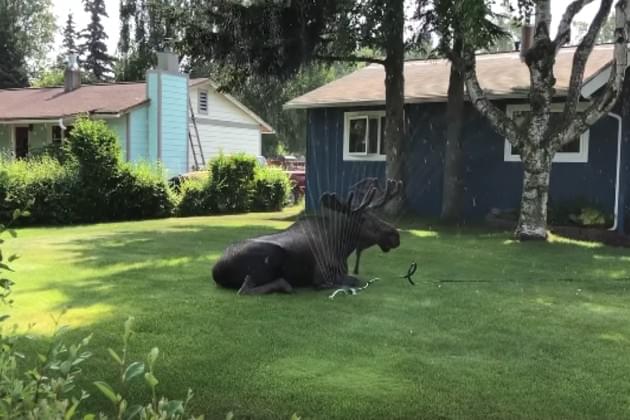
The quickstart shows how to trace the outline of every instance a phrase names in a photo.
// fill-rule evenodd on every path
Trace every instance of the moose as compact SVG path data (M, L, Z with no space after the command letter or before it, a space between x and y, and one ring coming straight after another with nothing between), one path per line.
M401 192L402 181L388 180L383 193L375 200L376 188L372 186L357 204L352 190L346 200L339 200L335 193L324 193L320 199L321 214L303 217L283 231L242 241L229 246L212 269L212 276L217 285L227 288L237 289L239 294L263 294L275 292L291 293L297 287L313 287L317 289L360 286L361 282L358 278L348 275L347 258L362 244L378 245L384 253L400 245L400 236L395 227L378 217L375 211Z

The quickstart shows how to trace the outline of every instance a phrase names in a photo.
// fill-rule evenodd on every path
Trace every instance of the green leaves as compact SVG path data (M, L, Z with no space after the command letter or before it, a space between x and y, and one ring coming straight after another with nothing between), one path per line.
M144 375L146 383L150 386L148 387L154 388L158 385L159 381L157 379L151 372L148 372Z
M105 382L101 381L97 381L93 383L101 392L106 398L110 400L113 404L118 405L121 399L121 396L115 393L115 391Z
M150 367L151 368L152 368L159 355L159 350L157 347L153 347L155 348L152 348L148 355L147 360Z
M123 362L119 355L112 349L108 347L108 351L111 356L119 365L123 365Z
M144 363L140 362L132 362L127 368L124 372L122 378L124 383L128 383L130 381L134 378L144 373L145 368Z

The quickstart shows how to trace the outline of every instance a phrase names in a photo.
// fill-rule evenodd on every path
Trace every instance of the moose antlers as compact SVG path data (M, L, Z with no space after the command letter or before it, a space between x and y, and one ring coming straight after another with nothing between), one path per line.
M339 212L346 213L357 213L369 209L377 209L382 207L389 201L401 192L403 183L392 179L387 180L384 192L380 189L377 178L367 178L351 186L351 190L345 203L340 201L337 197L335 193L324 193L320 199L320 203L322 207Z

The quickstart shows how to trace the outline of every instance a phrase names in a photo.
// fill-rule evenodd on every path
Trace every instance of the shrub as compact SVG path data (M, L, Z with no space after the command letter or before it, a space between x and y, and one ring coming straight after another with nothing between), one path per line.
M177 212L177 216L193 216L208 215L212 213L215 206L215 201L213 197L211 179L190 178L183 180L180 186L180 194Z
M112 218L109 212L109 207L112 202L112 194L120 177L120 149L118 145L116 136L103 121L95 121L87 119L79 119L70 134L69 147L71 152L78 164L78 182L80 193L74 197L80 221L91 222L108 220Z
M162 169L146 163L132 164L128 163L122 165L114 178L114 188L110 197L110 218L116 220L134 220L152 218L169 217L173 212L175 198L165 180Z
M211 182L211 193L214 200L214 205L213 210L220 213L229 212L244 212L249 210L253 191L254 174L257 162L254 156L250 156L243 154L239 154L229 157L222 155L214 159L210 162Z
M73 197L76 193L77 179L76 167L70 164L62 165L55 159L46 156L28 160L0 161L0 221L7 222L16 209L25 209L30 211L31 217L23 222L55 224L74 222Z
M286 173L279 168L269 167L257 167L255 172L252 205L252 209L258 211L270 211L281 210L287 202L291 193L291 184L289 178Z

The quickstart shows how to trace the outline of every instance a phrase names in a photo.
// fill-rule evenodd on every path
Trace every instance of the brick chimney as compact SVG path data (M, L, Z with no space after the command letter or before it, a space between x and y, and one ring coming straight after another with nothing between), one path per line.
M66 69L64 73L64 91L67 93L73 91L77 89L81 86L81 75L77 60L77 54L68 54L68 61Z

